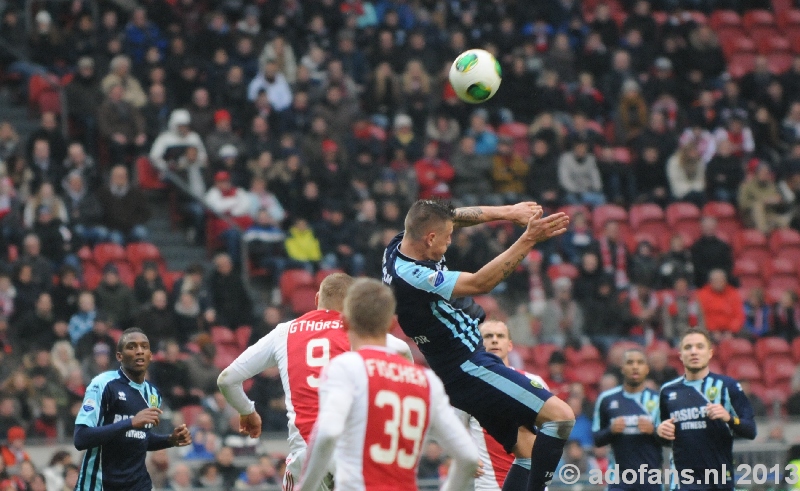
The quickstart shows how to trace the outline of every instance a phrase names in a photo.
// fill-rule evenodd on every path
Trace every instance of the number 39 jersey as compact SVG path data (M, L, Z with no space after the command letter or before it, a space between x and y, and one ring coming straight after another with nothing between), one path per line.
M254 406L242 389L242 382L269 368L278 367L284 391L288 420L290 453L304 449L310 437L319 407L318 391L321 371L333 358L350 350L349 341L339 312L328 310L314 310L294 320L282 323L239 356L220 376L218 381L221 391L230 404L241 414L253 413ZM386 340L391 349L411 356L406 343L390 335Z
M320 413L308 451L307 465L301 482L312 485L324 474L330 455L327 448L315 446L318 441L326 442L338 437L332 457L336 464L335 481L337 491L402 491L416 490L416 470L425 438L428 433L457 459L474 447L466 430L451 408L441 382L431 371L418 367L384 348L371 346L335 358L325 370L320 388Z

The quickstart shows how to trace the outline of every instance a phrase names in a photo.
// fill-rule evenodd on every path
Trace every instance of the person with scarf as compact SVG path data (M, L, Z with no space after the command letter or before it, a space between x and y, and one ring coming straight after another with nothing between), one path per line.
M528 302L530 314L537 318L542 315L547 304L547 299L553 296L552 286L550 278L543 272L542 264L543 260L542 253L537 250L533 250L528 255L526 259L526 270L528 282Z
M603 271L608 274L613 275L616 288L621 290L628 287L630 283L628 276L628 254L620 233L620 226L617 222L612 220L607 222L604 226L603 234L598 241L598 253Z
M798 294L792 290L785 290L778 301L773 307L772 328L775 335L783 338L791 343L800 333L800 306L798 306Z
M746 335L754 341L760 338L771 334L772 329L771 322L772 318L770 305L766 304L764 290L760 288L754 288L749 292L748 299L744 304L744 311L745 317L744 330Z
M629 309L632 316L635 320L635 324L629 332L629 335L642 341L644 345L649 345L656 334L662 331L663 323L663 302L658 293L649 286L641 283L638 283L631 287L628 293L629 301Z
M698 302L696 294L687 278L678 276L675 280L672 289L663 294L664 315L663 328L663 337L671 342L677 341L680 333L690 328L701 328L703 325L702 311Z
M228 218L238 225L239 231L220 218L213 218L208 228L210 232L210 239L220 239L224 242L230 256L237 262L240 257L241 230L245 230L252 225L253 220L250 215L251 207L251 199L248 192L232 185L230 174L225 171L218 171L214 177L215 185L205 194L205 203L217 214Z

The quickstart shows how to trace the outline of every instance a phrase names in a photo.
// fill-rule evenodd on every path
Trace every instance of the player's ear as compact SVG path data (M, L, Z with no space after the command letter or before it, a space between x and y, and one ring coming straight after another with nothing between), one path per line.
M315 307L319 308L319 292L316 292L315 297L315 301L314 299L315 305Z
M122 360L122 354L120 352L116 352L116 359L120 364Z
M435 242L436 232L432 231L425 235L425 242L426 246L431 247L432 247L434 240Z

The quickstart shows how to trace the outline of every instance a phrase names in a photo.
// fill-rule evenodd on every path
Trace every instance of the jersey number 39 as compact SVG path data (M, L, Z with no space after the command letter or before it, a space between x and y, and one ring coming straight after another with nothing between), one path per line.
M401 469L411 469L416 464L424 434L424 430L426 426L427 408L424 400L414 396L407 396L402 398L395 392L387 390L379 390L375 396L374 405L379 408L391 407L391 415L384 425L384 433L390 437L389 447L383 447L379 444L372 444L369 448L369 454L374 463L389 465L396 463ZM411 453L399 448L401 437L405 440L409 441L413 444Z

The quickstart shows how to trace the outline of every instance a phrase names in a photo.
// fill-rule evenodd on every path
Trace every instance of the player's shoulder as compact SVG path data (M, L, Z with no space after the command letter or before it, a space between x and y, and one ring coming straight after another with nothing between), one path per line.
M606 400L612 398L617 395L619 395L622 391L622 386L618 386L607 390L598 395L596 405L600 405Z
M683 385L684 378L685 377L681 376L679 377L664 383L661 388L660 391L662 394L666 388L670 388L674 389L679 387Z
M120 378L118 371L106 371L95 376L90 382L87 389L92 390L103 391L107 385Z
M722 382L723 387L732 388L740 388L739 381L729 376L721 374L710 372L709 375L710 378L715 381Z

